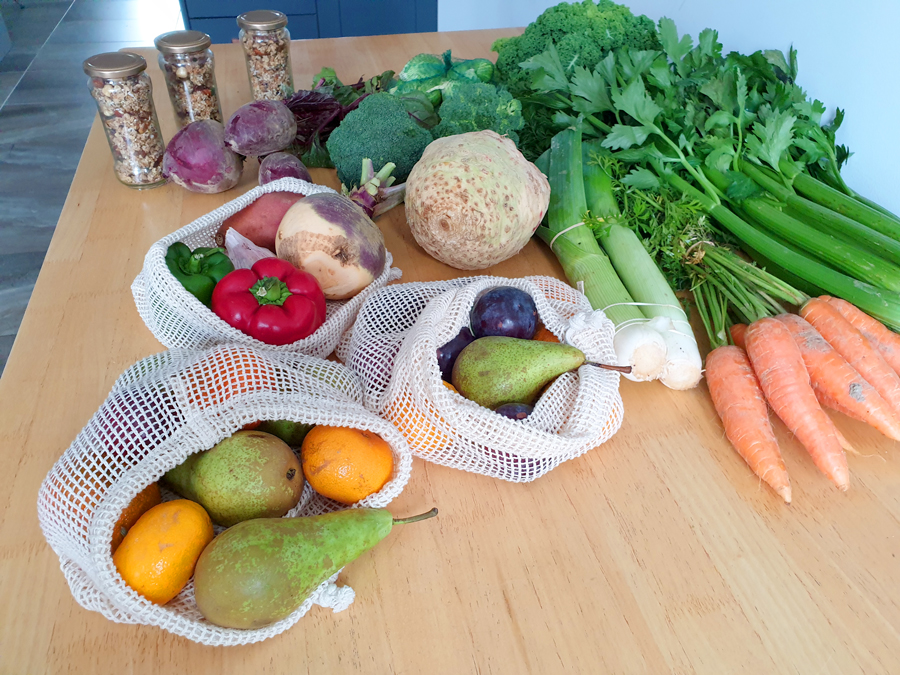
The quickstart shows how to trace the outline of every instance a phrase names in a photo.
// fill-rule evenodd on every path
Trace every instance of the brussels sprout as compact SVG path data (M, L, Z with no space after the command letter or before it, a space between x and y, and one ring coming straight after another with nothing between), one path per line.
M410 59L398 75L398 79L402 81L408 81L428 79L436 77L441 77L445 75L447 71L447 66L441 56L429 54L420 54Z
M490 83L494 74L494 66L492 62L487 59L477 58L458 62L452 66L447 75L448 79L453 80L460 80L464 81Z

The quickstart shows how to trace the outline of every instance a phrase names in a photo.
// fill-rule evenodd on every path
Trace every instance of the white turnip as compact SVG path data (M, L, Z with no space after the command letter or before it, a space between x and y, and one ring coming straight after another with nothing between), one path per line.
M284 216L278 229L275 242L277 256L314 275L328 300L338 300L352 297L369 285L383 271L386 255L383 235L375 224L360 207L347 197L334 193L319 193L308 196L291 207Z

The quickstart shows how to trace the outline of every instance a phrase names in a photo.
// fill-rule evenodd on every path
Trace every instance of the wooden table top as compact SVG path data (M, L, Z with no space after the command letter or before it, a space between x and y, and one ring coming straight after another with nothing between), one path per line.
M283 635L249 647L208 648L152 627L115 624L77 605L37 524L36 497L41 479L108 394L114 379L136 360L162 350L136 313L129 288L151 243L256 185L255 162L248 163L240 187L221 195L195 195L173 185L140 193L118 185L101 128L96 120L0 386L0 673L164 673L482 673L739 674L900 673L900 459L891 443L843 416L836 421L863 455L850 458L853 485L846 495L835 490L778 421L775 425L793 482L794 504L786 506L754 477L725 440L704 384L691 392L672 392L657 383L621 385L627 417L613 440L531 484L512 484L416 461L411 481L391 510L403 516L439 506L439 519L402 529L346 568L340 579L357 591L353 606L339 614L317 607ZM292 44L297 86L305 86L321 66L332 65L345 80L399 68L413 54L451 49L460 57L486 56L493 40L515 30L311 40ZM402 206L378 221L405 281L446 279L460 274L423 253L407 230ZM226 116L250 98L239 46L215 46L218 78ZM562 274L547 247L532 241L520 255L487 271L499 275ZM164 137L174 133L173 117L153 50L146 50ZM335 186L333 172L313 171L314 177Z

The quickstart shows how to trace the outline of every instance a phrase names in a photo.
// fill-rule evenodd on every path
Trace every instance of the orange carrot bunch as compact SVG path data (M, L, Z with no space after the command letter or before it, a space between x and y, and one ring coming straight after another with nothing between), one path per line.
M849 488L849 472L844 449L853 450L821 407L835 409L872 426L888 437L900 441L900 377L895 369L900 367L900 337L849 303L825 296L809 300L801 309L801 316L786 314L759 320L747 326L733 325L730 334L734 346L719 346L707 356L706 375L713 402L733 446L758 476L773 488L787 503L791 500L790 481L768 418L766 402L806 448L817 467L843 492Z

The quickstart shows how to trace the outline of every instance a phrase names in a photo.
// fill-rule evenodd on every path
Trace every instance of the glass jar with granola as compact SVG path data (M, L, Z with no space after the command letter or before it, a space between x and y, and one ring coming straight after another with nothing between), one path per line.
M209 36L199 31L185 30L166 33L157 37L154 42L160 53L158 60L166 82L168 92L175 114L177 124L179 128L193 121L208 119L224 122L216 86L214 57L210 47L211 41Z
M104 130L113 155L115 175L124 185L138 189L155 187L166 183L161 169L165 148L153 103L151 82L146 72L147 63L144 58L136 54L121 52L112 52L95 55L84 61L83 68L88 77L89 90L97 105Z
M248 72L252 96L254 100L281 100L293 95L293 81L290 54L290 35L286 27L288 18L281 12L269 10L255 10L239 15L237 19Z

